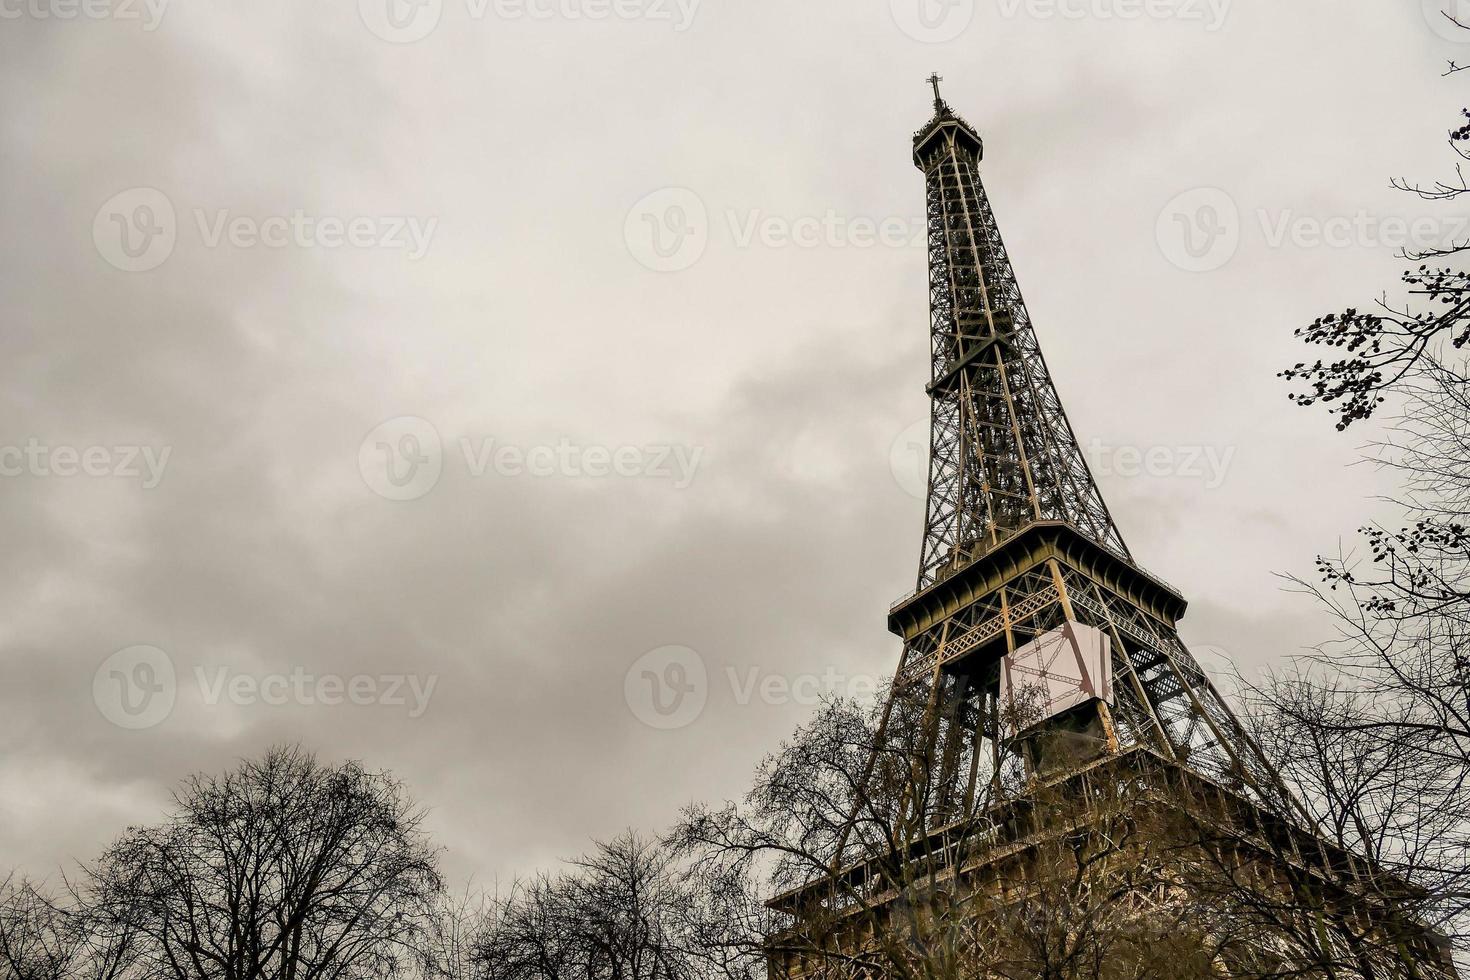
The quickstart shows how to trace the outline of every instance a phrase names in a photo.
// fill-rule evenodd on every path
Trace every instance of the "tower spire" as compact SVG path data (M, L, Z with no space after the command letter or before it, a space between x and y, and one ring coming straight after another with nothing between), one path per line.
M948 108L940 93L939 84L943 79L939 74L933 73L927 80L933 89L934 99L934 107L937 114L942 113Z

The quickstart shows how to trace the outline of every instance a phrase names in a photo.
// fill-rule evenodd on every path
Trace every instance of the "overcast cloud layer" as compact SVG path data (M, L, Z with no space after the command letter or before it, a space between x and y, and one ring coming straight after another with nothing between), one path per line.
M128 823L156 818L177 780L286 740L396 771L426 805L456 877L503 878L581 850L588 838L667 823L686 800L736 795L755 761L804 717L817 684L849 690L892 672L898 647L882 626L888 602L912 586L919 542L926 327L921 178L909 162L909 134L928 118L927 73L986 138L984 177L1063 398L1134 554L1192 599L1183 633L1207 661L1254 671L1323 638L1323 623L1272 574L1302 571L1371 513L1383 476L1348 464L1358 439L1287 403L1274 371L1299 357L1290 329L1394 284L1397 219L1427 207L1387 188L1389 176L1438 177L1461 95L1438 71L1455 49L1415 1L962 0L921 13L915 0L468 0L206 3L201 0L0 0L0 643L0 862L40 874L94 855ZM691 662L666 646L689 647L706 669L702 711L682 721L629 707L644 670Z

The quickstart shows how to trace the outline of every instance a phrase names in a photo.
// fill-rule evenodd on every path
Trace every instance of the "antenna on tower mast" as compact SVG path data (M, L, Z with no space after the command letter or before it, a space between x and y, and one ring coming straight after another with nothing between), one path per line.
M934 103L936 111L943 111L946 105L940 93L939 86L939 82L943 80L941 76L934 72L927 80L933 89L934 95Z

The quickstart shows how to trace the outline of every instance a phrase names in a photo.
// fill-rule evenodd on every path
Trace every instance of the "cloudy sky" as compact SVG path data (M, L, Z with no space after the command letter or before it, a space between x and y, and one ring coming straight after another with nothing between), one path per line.
M625 826L660 827L688 800L736 795L755 761L806 715L816 687L857 690L896 663L884 611L914 580L919 541L926 326L921 179L909 161L909 134L928 118L928 73L987 138L984 176L1061 392L1134 554L1193 600L1183 631L1205 660L1255 671L1323 637L1323 624L1274 574L1302 571L1371 513L1384 477L1350 462L1360 438L1287 403L1274 371L1298 358L1292 328L1393 285L1404 231L1435 239L1457 232L1454 220L1387 188L1390 176L1438 177L1463 92L1441 65L1470 52L1443 39L1417 0L923 0L321 0L0 0L0 664L0 862L42 875L91 856L128 823L155 819L179 779L286 740L395 771L427 807L453 874L486 882L547 864ZM703 666L698 710L665 717L627 696L674 664Z

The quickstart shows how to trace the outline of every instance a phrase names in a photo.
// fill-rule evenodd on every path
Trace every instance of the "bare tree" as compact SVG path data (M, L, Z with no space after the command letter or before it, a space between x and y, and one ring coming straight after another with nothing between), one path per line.
M1294 928L1294 940L1322 965L1348 977L1443 977L1450 956L1449 939L1458 917L1455 880L1464 861L1465 817L1454 808L1456 790L1445 779L1449 769L1405 743L1373 734L1370 720L1382 711L1361 693L1324 674L1277 674L1258 687L1247 720L1266 757L1298 794L1312 833L1315 861L1295 860L1286 840L1267 838L1262 842L1276 854L1277 875L1269 882L1233 876L1237 906L1246 917L1270 916ZM1287 882L1295 914L1284 917L1279 887ZM1346 906L1361 913L1353 916L1334 915Z
M498 924L498 905L492 897L467 889L458 895L443 894L419 939L418 948L420 973L425 980L480 980L488 973L480 959L481 951Z
M1252 691L1259 736L1280 769L1298 789L1321 835L1383 871L1396 909L1433 928L1463 951L1470 950L1470 643L1470 387L1464 349L1470 341L1470 274L1463 268L1470 241L1401 256L1413 265L1402 275L1404 301L1381 297L1371 312L1352 309L1320 318L1299 333L1308 343L1340 351L1334 358L1296 364L1282 374L1310 385L1292 396L1299 404L1327 403L1339 429L1387 413L1385 434L1368 445L1367 457L1402 477L1400 526L1370 525L1358 529L1358 546L1317 558L1317 581L1292 580L1330 612L1337 635L1287 672L1271 677ZM1464 174L1470 118L1470 109L1449 135L1455 175L1426 184L1397 179L1393 185L1427 202L1445 204L1470 193Z
M669 851L656 841L628 832L610 841L597 843L593 852L574 861L561 874L542 874L516 885L496 911L496 921L482 938L478 958L485 976L501 980L690 980L696 975L687 932L692 899Z
M1380 295L1369 309L1353 306L1320 317L1295 333L1307 343L1333 352L1312 362L1298 362L1280 373L1287 380L1306 382L1306 388L1293 393L1291 399L1302 406L1324 404L1336 418L1339 431L1372 416L1398 387L1415 382L1426 368L1443 367L1445 350L1460 351L1470 342L1470 274L1463 266L1470 242L1461 239L1419 251L1403 250L1399 255L1408 265L1399 278L1403 296ZM1446 140L1455 159L1454 176L1427 184L1395 178L1393 186L1424 201L1442 204L1455 202L1470 192L1463 168L1470 155L1470 109L1466 109ZM1470 28L1458 25L1470 38Z
M1393 300L1385 293L1367 310L1355 306L1317 318L1312 324L1295 332L1308 343L1336 352L1313 362L1299 362L1281 373L1288 380L1307 382L1307 387L1289 396L1300 405L1327 404L1340 430L1374 415L1391 393L1429 378L1432 386L1464 381L1457 370L1445 374L1445 352L1463 350L1470 341L1470 274L1464 267L1464 258L1470 250L1470 240L1458 240L1417 251L1404 249L1399 256L1409 265L1400 276L1403 296ZM1470 192L1464 169L1470 158L1470 109L1461 109L1461 117L1446 135L1453 162L1453 175L1428 182L1394 178L1391 186L1431 204L1456 203ZM1446 9L1441 15L1470 40L1470 27ZM1468 67L1451 61L1445 74L1454 75Z
M80 940L69 917L39 890L37 884L11 873L0 885L0 963L6 975L22 980L59 980L71 976L80 954Z
M137 957L135 933L125 924L114 923L97 914L88 895L74 882L63 879L63 886L56 894L29 880L12 874L0 883L0 974L23 980L113 980L128 977Z
M162 825L132 829L108 850L91 872L96 914L116 928L137 932L140 976L178 980L358 980L383 980L405 969L421 939L441 888L435 856L421 829L422 816L397 781L351 763L327 767L297 748L280 748L220 776L195 776L175 796L175 810Z
M1286 672L1270 677L1251 692L1258 735L1279 769L1298 789L1318 832L1333 844L1370 860L1381 873L1384 906L1435 930L1462 953L1470 952L1470 643L1470 391L1465 349L1470 342L1470 275L1463 264L1470 242L1454 240L1423 252L1402 252L1401 298L1381 297L1370 311L1353 308L1323 317L1296 333L1310 344L1335 350L1332 356L1286 369L1284 377L1309 383L1291 397L1301 405L1327 404L1339 431L1373 416L1384 420L1386 433L1368 445L1367 458L1402 477L1399 526L1370 525L1359 528L1356 546L1318 557L1316 582L1292 579L1331 614L1337 634ZM1464 172L1470 129L1470 109L1448 133L1454 175L1425 183L1395 178L1393 185L1429 204L1459 203L1470 190ZM1470 29L1446 10L1444 17L1470 37ZM1393 943L1394 936L1381 934L1363 940ZM1446 75L1464 70L1452 62Z

